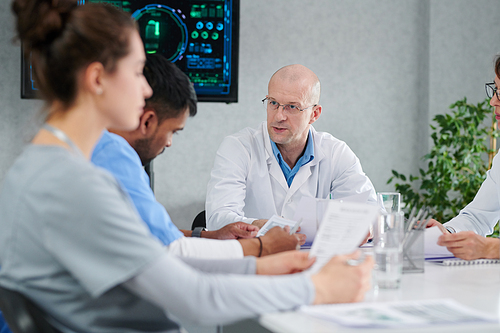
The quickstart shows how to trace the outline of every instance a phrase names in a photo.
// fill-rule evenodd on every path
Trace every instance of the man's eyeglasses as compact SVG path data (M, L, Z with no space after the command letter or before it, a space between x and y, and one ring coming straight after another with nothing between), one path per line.
M290 114L297 114L309 108L317 106L317 104L304 108L300 109L297 105L289 104L281 104L277 102L266 97L262 101L265 108L269 111L276 111L280 106L282 107L284 112Z
M490 83L486 83L485 86L486 94L488 98L493 98L494 94L496 94L498 100L499 99L500 101L500 95L498 90L494 82Z

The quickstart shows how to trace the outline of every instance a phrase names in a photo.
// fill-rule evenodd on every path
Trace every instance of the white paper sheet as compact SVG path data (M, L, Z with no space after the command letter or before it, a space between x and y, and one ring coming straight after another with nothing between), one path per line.
M369 232L369 229L379 214L379 209L377 206L361 203L330 201L327 209L324 215L310 252L310 256L314 256L317 258L315 263L311 269L311 273L317 271L332 257L336 255L351 253L357 248Z
M452 258L455 256L449 251L448 251L446 247L437 245L437 241L439 237L442 233L438 227L434 226L425 230L424 237L424 244L425 257L426 259L433 258L441 258L448 257Z
M301 233L306 235L306 243L312 244L315 235L320 221L317 217L317 210L318 202L323 201L329 202L331 200L325 199L317 199L310 197L302 197L298 205L293 219L297 221L302 220L301 229Z
M293 220L298 221L302 219L301 226L301 233L306 235L306 244L311 244L313 242L329 202L349 202L366 203L371 192L362 192L362 193L342 198L343 199L320 199L309 197L302 197L297 207Z
M353 327L388 327L392 328L414 326L426 326L433 325L486 322L498 322L498 318L485 315L478 311L466 307L451 299L439 299L437 300L403 301L380 303L364 303L304 306L299 310L310 315L333 321L344 326Z
M297 221L288 220L283 218L276 215L273 215L264 225L258 232L256 237L262 236L274 227L278 226L282 228L286 227L284 226L289 226L291 230L295 226L296 222Z

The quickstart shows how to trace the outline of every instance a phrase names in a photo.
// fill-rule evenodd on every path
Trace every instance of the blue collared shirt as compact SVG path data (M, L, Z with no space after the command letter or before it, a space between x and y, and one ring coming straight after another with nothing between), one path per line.
M310 129L308 136L306 147L304 153L300 158L295 165L292 170L288 165L283 159L281 154L276 144L271 139L271 144L274 155L278 162L280 167L282 170L288 185L290 187L295 176L300 168L314 159L314 148L312 136Z

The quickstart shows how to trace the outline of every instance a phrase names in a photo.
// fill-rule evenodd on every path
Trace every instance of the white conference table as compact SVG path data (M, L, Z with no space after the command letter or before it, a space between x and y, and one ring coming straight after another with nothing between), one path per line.
M396 290L370 290L365 297L365 302L379 302L411 300L422 300L451 298L468 307L499 318L500 314L500 264L492 264L461 266L442 266L429 262L425 262L425 273L403 274L400 288ZM354 328L343 327L333 322L313 317L297 311L265 314L258 319L260 325L273 332L285 333L324 332L400 332L401 328L390 329ZM500 323L478 324L440 325L416 328L404 328L404 333L417 332L500 332Z

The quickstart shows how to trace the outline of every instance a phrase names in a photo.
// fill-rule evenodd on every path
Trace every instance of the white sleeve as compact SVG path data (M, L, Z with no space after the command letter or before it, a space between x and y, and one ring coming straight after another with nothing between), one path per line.
M368 204L378 205L375 189L372 183L363 171L360 161L353 151L344 142L343 146L339 150L339 155L335 157L335 166L334 170L341 170L341 172L332 177L330 192L333 199L347 197L365 192L369 192L369 196L367 200Z
M233 136L229 136L224 139L216 154L210 180L207 186L206 208L207 226L208 230L216 230L221 228L228 224L240 221L251 224L257 218L245 218L243 210L245 205L246 191L246 181L250 164L250 157L247 150L241 142Z
M187 237L181 237L168 245L169 252L181 257L186 257L208 259L227 259L244 258L243 250L240 244L237 240L221 240Z
M496 225L500 218L500 155L497 154L494 158L492 168L487 172L487 176L472 202L468 204L465 208L460 211L459 215L448 222L443 226L450 226L457 232L470 230L475 232L480 235L484 236L493 233L494 226Z
M167 252L137 275L122 285L140 297L149 301L183 321L204 325L224 324L230 322L252 317L265 313L282 310L291 310L303 305L310 304L314 301L315 290L311 279L305 274L297 274L271 277L267 276L243 275L228 274L224 275L203 273L187 265Z

